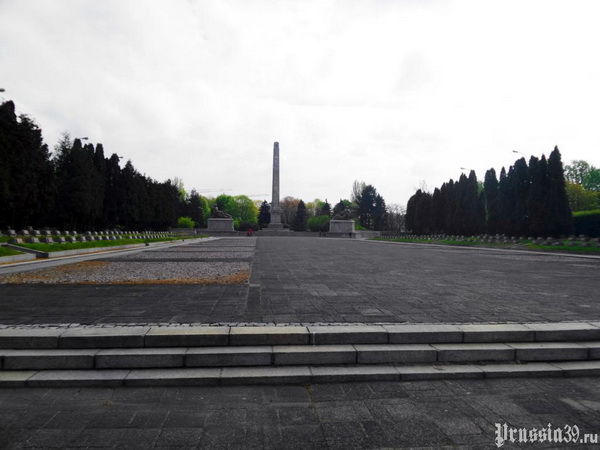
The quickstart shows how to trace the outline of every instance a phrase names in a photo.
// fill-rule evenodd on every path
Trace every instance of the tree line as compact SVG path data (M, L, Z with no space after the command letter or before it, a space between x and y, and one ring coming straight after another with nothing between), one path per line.
M281 219L284 227L297 231L328 231L330 219L347 209L351 219L355 221L355 228L359 230L386 230L391 229L398 230L402 227L404 211L399 205L392 205L388 207L384 199L377 191L375 187L364 182L355 181L353 184L350 199L341 199L333 207L327 200L323 201L318 198L311 202L305 202L300 199L289 196L281 200L280 205L282 210ZM270 221L270 206L265 200L260 207L258 218L259 225L263 227L268 225Z
M43 140L41 130L33 120L25 115L16 116L14 102L8 101L0 104L0 227L21 229L27 226L38 228L46 226L69 230L113 228L155 230L165 229L175 224L178 216L192 216L200 223L204 223L206 214L201 197L193 191L191 195L183 194L175 183L170 180L159 182L138 172L130 160L121 169L120 158L116 153L107 158L102 145L83 144L82 139L72 139L65 133L52 154Z
M434 190L433 194L419 190L408 201L406 213L406 229L418 234L454 234L461 235L494 234L503 234L511 236L554 236L567 235L573 232L572 215L567 194L565 175L559 150L556 146L547 159L543 154L541 158L532 156L528 164L524 157L518 160L507 171L502 167L499 178L493 168L487 171L483 183L479 183L474 171L470 171L469 175L461 174L458 181L450 180Z

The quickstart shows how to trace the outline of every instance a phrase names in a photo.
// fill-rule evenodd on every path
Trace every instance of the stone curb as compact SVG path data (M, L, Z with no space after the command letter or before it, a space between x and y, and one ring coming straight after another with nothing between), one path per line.
M162 324L156 325L123 324L100 326L83 326L64 324L56 327L48 326L31 327L21 326L0 326L0 349L68 348L163 347L221 346L294 345L393 344L436 344L571 341L600 341L600 322L574 322L567 323L491 324L467 325L435 324L354 325L282 326L249 326L242 324L235 326L190 326Z
M1 257L0 258L0 264L7 263L12 263L28 261L37 259L36 258L36 254L27 253L26 254L16 255Z
M122 370L52 370L30 371L8 371L0 372L0 388L27 387L96 387L213 385L300 384L357 381L408 381L485 378L540 377L576 377L600 375L600 361L587 361L585 362L561 362L547 363L482 365L468 364L398 366L335 366L249 367L196 369L144 369Z
M443 363L536 362L600 360L600 342L573 343L569 342L548 342L544 343L471 343L449 344L408 344L300 345L199 347L117 348L92 347L83 349L12 349L0 350L0 370L116 369L164 368L173 369L219 367L266 366L338 365L342 364L361 366L365 365Z

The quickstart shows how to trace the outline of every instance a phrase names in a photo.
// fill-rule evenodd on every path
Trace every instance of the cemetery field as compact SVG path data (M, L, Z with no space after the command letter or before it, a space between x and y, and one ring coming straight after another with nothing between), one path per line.
M23 253L9 248L0 246L0 257L9 256L19 255Z
M50 252L70 250L88 249L136 244L140 244L154 242L160 242L181 241L183 238L176 238L166 237L164 238L158 238L130 239L106 240L66 243L54 243L50 244L42 243L29 243L17 244L21 247L27 248L44 252Z
M600 247L597 242L593 242L585 246L578 243L574 243L570 245L552 245L534 244L532 240L528 239L523 239L516 243L484 242L473 240L429 239L401 238L390 239L384 238L371 238L374 240L381 241L407 243L435 244L473 247L507 249L534 250L552 252L569 252L589 254L596 254L600 255Z

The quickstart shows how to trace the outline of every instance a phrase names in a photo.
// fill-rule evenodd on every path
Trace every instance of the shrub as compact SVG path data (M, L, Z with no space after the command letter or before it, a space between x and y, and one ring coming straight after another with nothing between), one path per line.
M330 217L327 215L318 216L312 217L308 220L308 227L310 231L317 232L327 232L329 229L329 225Z
M251 229L254 231L258 231L260 228L258 224L254 222L248 221L241 221L239 225L239 231L249 231L247 230Z
M364 231L367 229L361 225L360 226L360 222L357 218L355 221L355 230L358 231Z
M191 229L195 227L195 222L189 217L179 217L177 221L178 228L187 228Z
M600 237L600 208L595 210L583 211L573 213L573 222L575 229L576 234L589 236L590 237Z

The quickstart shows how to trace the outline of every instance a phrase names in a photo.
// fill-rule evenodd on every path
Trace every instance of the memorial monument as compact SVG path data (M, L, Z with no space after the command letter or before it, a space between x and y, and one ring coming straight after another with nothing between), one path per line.
M279 205L280 196L279 187L279 143L275 141L273 152L273 168L272 191L272 199L270 213L270 222L267 228L270 229L282 229L283 225L281 222L281 214L282 210Z
M234 222L232 216L218 209L217 205L213 205L211 212L211 217L207 221L208 227L207 231L212 232L229 232L227 233L234 232Z

